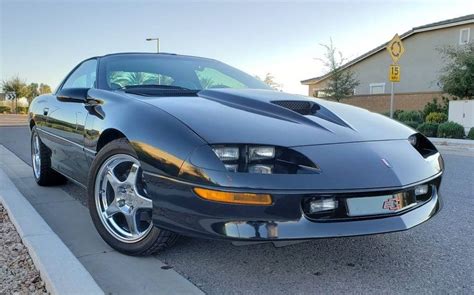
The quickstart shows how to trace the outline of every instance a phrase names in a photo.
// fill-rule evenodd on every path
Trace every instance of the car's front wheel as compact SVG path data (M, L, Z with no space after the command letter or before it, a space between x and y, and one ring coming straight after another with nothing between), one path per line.
M142 177L142 169L134 151L126 139L118 139L111 142L101 149L93 162L89 176L88 191L88 198L89 210L96 228L101 236L110 246L123 253L131 255L149 255L171 246L176 241L178 234L155 227L152 220L153 202L147 195L146 186Z

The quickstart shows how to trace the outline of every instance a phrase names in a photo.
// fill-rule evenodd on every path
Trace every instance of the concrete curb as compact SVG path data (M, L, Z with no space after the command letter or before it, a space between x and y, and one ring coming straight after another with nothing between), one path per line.
M3 170L0 167L0 201L6 209L15 227L27 249L45 284L48 291L53 294L105 294L97 284L89 273L56 234L52 230L26 199L18 190Z

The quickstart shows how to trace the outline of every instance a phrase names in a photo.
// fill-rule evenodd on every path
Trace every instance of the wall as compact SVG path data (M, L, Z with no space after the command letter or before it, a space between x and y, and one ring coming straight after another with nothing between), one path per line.
M424 93L413 93L395 94L394 99L394 110L422 110L427 103L432 101L433 97L438 97L438 102L441 103L442 102L441 98L442 94L441 92L428 92ZM390 108L390 94L386 94L382 95L357 95L350 98L344 99L340 102L364 108L374 112L382 113L385 112L389 112Z
M432 92L441 91L437 83L443 64L441 56L437 49L445 45L452 45L457 46L459 42L460 29L470 27L470 40L474 43L474 24L464 25L424 32L417 33L403 40L405 51L399 62L401 69L401 82L395 84L395 93L402 93L425 92ZM388 80L388 68L392 61L387 51L384 49L377 53L357 63L350 68L356 75L361 84L356 87L356 95L366 95L370 94L370 89L369 85L372 83L385 83L385 94L390 93L390 83ZM315 89L323 89L326 82L324 80L319 83L314 85L309 85L309 95L312 96Z

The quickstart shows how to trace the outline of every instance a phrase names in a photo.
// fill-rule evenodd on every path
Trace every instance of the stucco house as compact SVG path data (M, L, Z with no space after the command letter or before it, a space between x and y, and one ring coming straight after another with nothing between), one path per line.
M401 69L401 81L394 84L395 94L395 109L420 109L434 97L440 97L442 93L437 79L443 66L443 60L438 49L446 45L459 46L474 41L474 14L416 27L400 35L405 51L398 63ZM386 48L387 42L358 57L342 66L342 69L352 69L360 83L355 89L352 97L343 100L344 103L360 106L376 112L384 112L389 110L391 85L388 79L388 69L392 61ZM321 76L301 81L302 85L308 85L309 96L324 97L324 90L331 74Z

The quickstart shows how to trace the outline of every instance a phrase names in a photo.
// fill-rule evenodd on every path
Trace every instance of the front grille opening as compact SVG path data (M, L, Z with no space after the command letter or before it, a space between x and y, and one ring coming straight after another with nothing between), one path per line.
M415 186L407 189L395 191L370 192L366 193L342 194L336 194L314 195L305 197L302 202L302 210L307 218L313 221L321 222L344 221L375 218L382 218L402 214L420 206L431 200L434 193L436 193L440 179L436 179L426 183L429 189L424 195L415 195ZM398 211L388 212L381 214L373 214L354 216L350 216L347 199L354 198L381 197L382 196L388 200L394 197L399 197L408 204L405 208ZM336 209L329 211L325 211L318 213L310 213L310 205L311 201L318 200L325 198L334 198L339 203Z
M308 101L303 101L285 100L282 100L278 101L273 101L272 103L293 111L298 113L302 115L310 115L314 114L318 109L319 111L319 106L316 104L312 102Z

